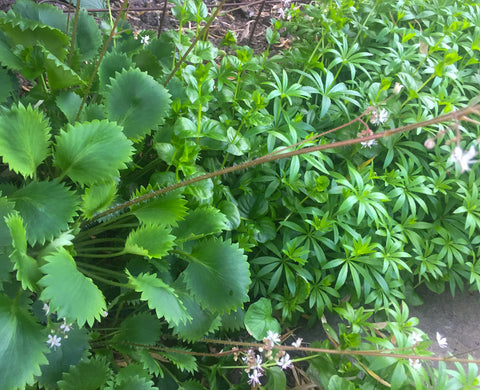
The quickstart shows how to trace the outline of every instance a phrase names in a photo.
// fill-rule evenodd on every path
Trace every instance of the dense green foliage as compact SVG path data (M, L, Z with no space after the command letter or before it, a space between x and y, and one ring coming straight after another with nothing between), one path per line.
M461 118L374 140L361 140L375 133L441 116L468 105L479 93L480 7L474 1L345 1L318 2L286 10L287 20L274 20L266 35L267 49L261 54L238 44L230 31L217 48L202 36L199 25L209 19L208 10L201 0L173 1L180 28L157 35L152 31L135 32L123 18L109 26L80 9L73 22L54 6L18 0L10 12L0 14L0 155L2 159L0 223L0 389L31 387L74 389L81 377L83 389L250 388L255 355L247 352L243 367L231 354L215 354L202 339L206 336L240 341L248 333L257 341L277 343L275 334L297 324L303 313L313 326L329 310L352 326L340 325L338 333L323 323L331 339L315 345L319 348L370 351L385 349L416 358L310 353L308 376L326 389L419 388L455 389L474 388L480 381L475 364L448 370L443 362L434 368L413 359L428 355L429 338L416 328L418 320L409 317L408 304L420 304L415 288L424 283L435 292L468 288L480 290L478 164L470 165L480 134L477 122ZM356 139L351 145L283 158L172 188L167 186L288 149ZM256 368L266 389L285 388L289 355L278 353L275 361ZM289 38L293 47L273 55L276 42ZM183 29L188 21L197 23L196 30ZM32 86L22 93L18 80ZM451 156L455 146L459 149L457 161ZM321 133L350 122L332 133ZM180 62L192 42L193 50Z

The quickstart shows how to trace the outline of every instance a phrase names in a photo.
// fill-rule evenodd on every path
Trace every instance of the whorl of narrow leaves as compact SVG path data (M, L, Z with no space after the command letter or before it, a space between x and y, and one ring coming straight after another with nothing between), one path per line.
M34 376L41 375L40 366L47 363L45 355L49 350L46 344L46 335L42 328L27 311L16 302L11 300L6 296L0 293L0 340L2 340L0 344L0 389L8 389L25 388L25 384L34 384Z
M90 278L83 275L77 268L74 260L65 248L59 248L57 252L44 258L48 262L40 269L46 274L38 283L45 288L41 294L41 300L46 301L50 301L50 307L53 312L57 312L58 318L65 318L69 321L76 321L81 328L87 322L91 327L95 320L99 320L106 309L106 303L102 293Z
M133 140L140 140L154 128L162 122L169 109L170 95L166 89L146 73L142 72L138 69L129 69L116 74L106 94L106 102L107 116L109 120L116 121L122 126L127 137Z
M249 266L246 257L237 244L233 244L229 241L223 241L219 239L210 238L198 241L189 257L190 263L184 272L184 277L188 288L195 298L204 307L219 313L228 312L242 306L244 302L248 301L248 289L250 285L250 279Z
M3 159L3 162L8 164L10 169L21 174L25 177L34 177L37 168L47 156L50 142L50 128L47 120L44 119L43 115L38 109L34 109L30 106L25 107L20 103L17 105L13 105L9 111L4 111L0 117L0 155Z
M47 240L51 240L62 232L68 229L68 225L73 219L76 213L77 205L77 199L76 195L61 184L54 182L32 182L17 191L7 198L15 203L15 209L19 212L23 219L27 235L27 241L32 245L38 242L42 244Z
M63 174L82 185L91 185L99 182L110 181L115 177L119 176L119 170L125 168L133 152L132 144L124 135L121 127L114 123L105 120L101 121L95 121L76 124L75 126L68 125L66 132L62 130L56 138L56 147L54 155L56 165L62 170Z

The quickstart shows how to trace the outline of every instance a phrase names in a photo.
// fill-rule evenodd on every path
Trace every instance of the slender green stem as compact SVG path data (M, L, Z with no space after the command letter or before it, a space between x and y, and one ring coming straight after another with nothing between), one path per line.
M125 278L127 274L115 271L102 267L80 261L76 261L76 263L79 267L83 268L87 268L103 274L111 276L117 278Z
M105 43L94 70L87 85L87 87L84 93L83 98L76 116L74 122L78 121L82 110L86 102L89 93L92 86L101 63L110 43L110 42L115 34L116 28L121 17L123 9L128 5L128 0L123 0L121 7L110 33Z
M174 68L170 74L165 81L164 86L166 87L172 78L179 69L184 62L186 58L193 48L195 47L198 40L202 35L208 31L208 29L213 22L215 20L224 4L225 4L226 0L222 0L221 2L204 27L199 35L193 41L190 46L181 58L176 64Z
M102 277L96 274L83 269L79 268L85 275L102 282L109 285L124 288L129 288L129 285L125 283L121 283L112 281L108 279Z
M118 252L109 254L88 254L83 252L79 252L77 255L80 257L87 258L99 258L97 259L106 258L112 258L120 256L125 254L127 253L123 250Z
M68 66L70 67L72 63L72 60L74 51L76 36L78 21L80 8L80 4L81 4L80 0L77 0L76 5L74 18L72 32L71 41L70 52L69 50Z
M325 144L302 148L293 151L280 153L296 145L306 142L311 142L312 138L303 141L280 150L249 161L225 168L209 173L191 178L160 189L123 203L117 206L95 216L91 221L102 218L110 214L131 206L186 186L205 180L237 171L251 168L255 166L299 155L352 145L371 140L379 139L406 132L419 128L425 127L444 122L453 120L455 118L461 120L470 114L479 114L480 105L470 106L430 119L421 122L409 124L368 136L351 139ZM339 130L360 120L360 119L368 110L359 116L346 124L337 127L328 131L328 133Z

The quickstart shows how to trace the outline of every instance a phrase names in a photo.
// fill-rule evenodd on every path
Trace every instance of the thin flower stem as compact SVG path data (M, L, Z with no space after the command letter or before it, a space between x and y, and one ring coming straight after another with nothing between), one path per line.
M89 223L110 214L131 206L186 186L205 180L237 171L251 168L255 166L299 155L306 154L336 148L348 146L371 140L386 138L395 134L404 133L418 128L425 127L444 122L449 121L455 118L462 120L470 114L478 114L480 109L480 105L470 106L431 119L416 123L406 125L367 136L350 139L336 142L308 147L280 154L280 152L284 151L290 148L291 146L255 159L209 173L194 177L157 190L123 203L93 217ZM362 113L361 115L348 123L326 132L324 134L343 128L353 123L366 114Z
M102 277L94 273L88 271L79 267L78 267L81 271L81 272L90 277L97 280L109 285L124 288L132 288L126 283L121 283L112 281L108 279Z
M105 43L94 70L91 76L86 89L84 93L83 98L76 116L74 122L78 121L79 118L84 105L85 105L88 95L92 86L101 63L105 54L108 49L110 42L115 34L116 27L121 18L123 9L128 5L128 0L124 0L120 8L120 11L115 20L114 24L108 37Z
M191 51L196 45L197 41L207 32L210 26L217 17L226 1L227 0L222 0L218 7L212 15L206 24L198 35L194 39L190 46L181 58L176 64L174 68L164 83L165 88L172 78L179 69L184 62L186 58Z
M471 363L480 364L480 359L457 358L451 357L442 357L415 355L392 353L393 350L388 350L384 349L378 350L346 350L306 347L299 347L275 345L275 349L286 351L292 351L313 352L319 355L324 354L328 354L354 356L377 356L393 358L414 359L433 361L455 362L462 363ZM214 356L216 357L228 355L232 355L239 352L239 350L232 350L215 353L204 353L174 349L165 347L147 345L125 342L124 344L146 348L153 350L165 351L169 351L177 353L198 356ZM251 343L226 340L208 339L202 339L198 342L247 347L258 349L264 347L264 343ZM311 356L295 359L297 361L312 359L317 356Z

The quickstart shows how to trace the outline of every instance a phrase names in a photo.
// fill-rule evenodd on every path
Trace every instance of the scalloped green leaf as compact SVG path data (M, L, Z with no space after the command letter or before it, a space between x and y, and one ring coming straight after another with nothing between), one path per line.
M173 234L177 237L177 241L183 241L201 238L213 234L219 233L227 228L227 217L214 207L209 206L205 207L200 207L191 211L185 216L184 220L179 222L177 227L173 230Z
M124 131L128 138L135 140L140 140L154 128L162 122L168 111L170 106L170 95L164 87L147 74L137 69L129 69L116 74L106 94L106 103L107 117L113 121L117 121L120 125L124 127Z
M272 315L272 308L270 300L266 298L260 298L258 301L250 305L245 315L245 326L248 332L257 340L261 340L267 336L268 330L279 334L281 331L280 325L278 322Z
M186 371L190 373L194 373L198 369L196 361L196 357L192 355L175 352L163 352L159 353L170 361L179 369L183 371ZM192 350L185 348L177 347L174 349L179 350L190 351Z
M10 231L12 238L13 246L15 249L10 255L10 259L14 264L14 268L17 272L16 277L21 283L23 289L29 289L32 291L38 291L38 287L37 283L42 276L37 261L33 258L27 255L27 247L26 232L23 223L23 219L18 215L13 214L4 219Z
M155 310L159 318L164 317L168 322L173 324L184 323L191 318L182 302L179 298L174 289L165 283L159 278L151 274L141 274L135 277L129 274L128 273L130 282L136 292L141 292L141 299L147 302L150 309Z
M66 131L62 130L56 138L56 145L54 156L56 165L62 170L64 175L83 185L92 185L99 182L110 181L119 176L119 170L127 167L126 163L130 161L133 150L132 143L127 139L118 125L107 120L99 121L95 120L91 122L79 123L74 126L69 124Z
M91 327L96 319L100 321L101 317L106 309L106 304L105 299L102 293L90 278L83 275L77 268L74 260L68 251L63 248L59 248L57 252L51 255L44 257L47 263L40 269L46 274L38 283L45 288L41 294L41 300L46 301L50 301L50 307L53 312L57 312L58 318L65 318L69 321L76 321L81 328L87 322Z
M61 9L53 5L44 3L40 4L30 0L17 0L12 6L12 10L24 18L39 22L48 26L56 28L64 32L66 31L67 15L63 13Z
M191 296L189 296L183 291L177 288L176 290L185 306L188 313L191 318L192 319L184 323L179 323L172 326L174 333L183 339L191 342L199 340L207 334L218 330L219 326L221 325L220 316L202 308L199 303L194 300Z
M63 373L63 379L57 383L60 390L77 390L80 382L83 390L96 390L104 387L104 386L111 375L111 370L108 363L104 357L93 357L93 358L82 360L77 365L70 367L68 372Z
M133 390L131 389L140 390L159 390L154 385L153 381L143 377L137 376L131 376L129 377L123 378L120 382L115 385L115 390Z
M37 109L33 109L30 105L25 107L20 103L17 105L12 106L10 110L4 111L0 117L0 156L2 156L4 162L8 164L10 169L21 174L25 177L34 177L37 168L47 156L50 142L50 128L47 120L45 120L42 113Z
M82 197L82 210L86 218L88 219L92 218L95 213L102 211L106 209L111 206L115 198L116 194L116 186L115 182L111 181L112 182L98 184L94 185L89 188L86 188L85 193Z
M10 10L7 14L0 14L0 28L9 39L12 46L19 45L26 47L40 45L44 47L61 61L65 60L68 52L67 48L69 47L70 38L65 34L56 28L51 27L39 22L26 19Z
M34 384L34 376L41 374L40 365L48 363L45 355L49 350L46 343L46 335L42 328L27 311L20 306L17 301L10 300L7 296L0 294L0 340L2 340L0 346L0 389L8 389L25 388L25 384Z
M4 36L0 36L0 64L1 64L11 70L20 71L23 67L25 65L21 59L16 55L12 53L12 49L8 43L3 40Z
M56 57L45 49L42 48L44 55L45 68L47 73L48 81L48 85L51 90L56 90L69 87L76 86L84 85L86 84L78 74L73 70L62 62Z
M239 246L228 241L223 241L219 239L209 238L196 243L189 257L191 261L184 272L184 277L188 288L202 306L219 313L228 312L242 306L244 302L248 301L248 291L250 284L249 266L246 258Z
M174 193L169 193L146 201L131 207L131 210L136 217L144 224L151 224L177 226L179 220L183 220L185 215L187 214L186 201L180 194ZM145 189L142 188L140 191L136 191L135 195L131 198L136 198L153 190L150 186Z
M110 84L110 79L115 77L115 73L118 72L119 73L132 67L133 67L133 63L132 59L125 54L114 50L113 51L106 53L100 65L98 72L101 87L103 88Z
M173 248L175 237L169 234L171 229L163 226L153 225L144 225L131 232L127 238L125 245L125 252L142 256L146 256L150 258L161 258L166 255Z
M102 43L101 36L101 32L93 16L89 15L87 11L83 9L81 9L78 15L77 28L75 40L75 47L79 49L82 61L86 61L92 59L97 53ZM73 23L71 25L73 29Z
M15 202L15 209L19 212L23 219L27 235L27 240L32 246L39 241L42 245L46 240L51 240L62 232L68 229L69 222L72 222L76 212L78 203L76 195L61 184L54 182L44 182L31 182L11 195L8 199Z
M145 345L154 345L158 340L161 333L161 324L156 316L149 312L146 312L131 316L125 319L121 324L115 337L116 340L122 342L128 342Z

